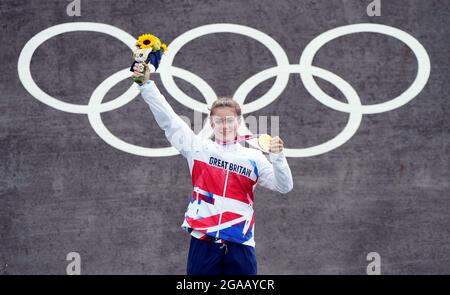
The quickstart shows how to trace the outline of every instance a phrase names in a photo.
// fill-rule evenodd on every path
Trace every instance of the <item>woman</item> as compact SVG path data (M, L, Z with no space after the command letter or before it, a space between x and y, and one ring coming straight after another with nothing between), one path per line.
M150 72L146 64L144 83L139 85L142 97L149 106L159 126L163 129L168 140L187 160L192 178L193 194L188 206L182 226L191 236L187 265L187 275L217 275L221 274L250 275L257 273L254 234L254 213L253 206L254 196L253 192L257 183L269 189L287 194L293 187L292 175L283 151L283 142L278 136L272 139L270 147L270 162L262 152L256 149L247 148L236 142L238 128L241 121L241 109L238 103L229 98L217 99L210 108L211 126L214 130L215 140L205 139L195 134L191 129L173 110L150 78ZM134 75L141 75L134 67Z

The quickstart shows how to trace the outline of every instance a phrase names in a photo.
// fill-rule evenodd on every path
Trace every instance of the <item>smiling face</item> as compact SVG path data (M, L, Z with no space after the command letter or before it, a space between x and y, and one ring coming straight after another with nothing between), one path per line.
M211 126L214 131L215 138L221 141L229 141L234 140L237 135L237 131L239 127L240 121L240 117L236 114L235 108L227 106L220 106L215 108L214 108L211 114Z

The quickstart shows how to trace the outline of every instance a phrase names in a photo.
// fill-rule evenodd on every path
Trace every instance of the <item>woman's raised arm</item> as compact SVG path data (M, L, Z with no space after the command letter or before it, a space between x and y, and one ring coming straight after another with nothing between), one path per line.
M193 131L180 116L176 114L163 95L161 94L154 81L150 80L149 70L147 65L145 73L144 83L138 86L145 102L149 105L150 109L154 116L157 123L164 131L166 137L173 146L185 157L196 148L200 144L201 140L200 136L196 135Z

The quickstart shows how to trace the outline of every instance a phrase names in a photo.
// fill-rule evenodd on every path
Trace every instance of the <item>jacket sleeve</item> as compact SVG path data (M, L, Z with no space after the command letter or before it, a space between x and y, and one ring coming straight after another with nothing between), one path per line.
M285 155L281 152L277 154L271 153L269 154L271 162L267 158L264 154L260 153L259 167L258 165L259 173L258 184L271 190L277 191L281 193L287 193L293 189L293 180L290 168L287 162Z
M169 142L185 157L196 148L195 147L200 144L201 140L200 136L196 135L193 131L181 117L175 113L173 109L166 100L164 96L161 94L154 81L150 80L138 87L144 100L149 106L159 127L165 132L165 135Z

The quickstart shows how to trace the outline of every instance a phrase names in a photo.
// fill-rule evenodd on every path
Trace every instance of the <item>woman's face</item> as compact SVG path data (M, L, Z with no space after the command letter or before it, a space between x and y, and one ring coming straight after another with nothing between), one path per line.
M237 129L238 131L240 121L235 112L234 108L228 107L216 107L211 117L211 126L214 131L215 138L221 141L229 141L234 140L237 135Z

